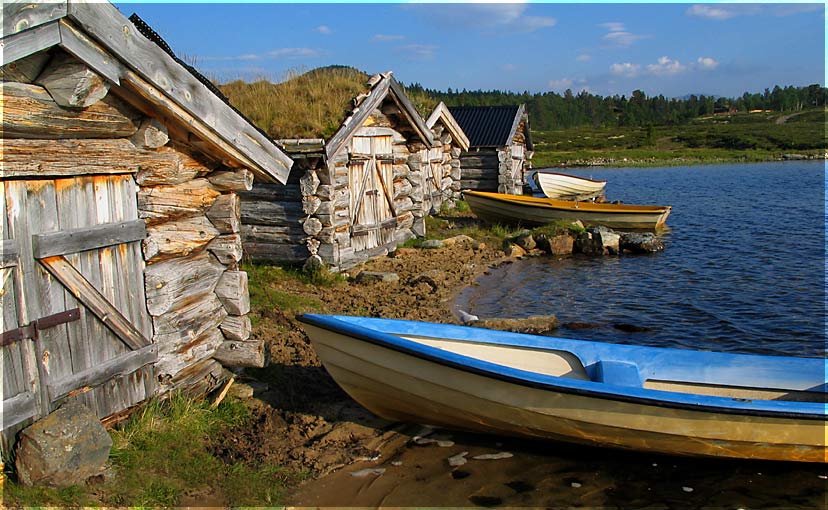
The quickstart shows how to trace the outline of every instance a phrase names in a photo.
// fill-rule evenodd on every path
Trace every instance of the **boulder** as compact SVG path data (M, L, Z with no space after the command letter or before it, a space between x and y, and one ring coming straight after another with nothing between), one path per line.
M570 255L573 253L574 243L575 239L571 235L565 234L560 234L548 240L548 247L544 250L548 253L554 255Z
M621 235L619 245L620 250L635 253L652 253L664 250L665 244L652 233L625 233Z
M599 239L594 239L592 233L588 232L580 232L574 240L573 251L577 253L581 253L587 255L603 255L604 251Z
M589 227L588 232L592 234L592 238L596 245L600 244L604 254L615 255L620 254L619 242L620 244L620 235L606 227L600 226L596 227Z
M476 327L529 334L543 335L551 332L557 329L559 325L558 319L554 316L531 316L527 318L502 318L482 319L471 324Z
M430 239L422 242L423 243L419 246L424 249L436 249L443 248L445 244L444 241L436 239Z
M515 244L519 246L528 252L536 248L537 244L531 233L527 232L523 232L513 237L511 241Z
M18 480L23 485L43 485L55 487L64 487L82 484L90 477L99 474L105 468L113 442L95 414L83 404L73 401L66 404L21 432L17 447L15 464Z
M376 282L395 282L399 281L399 276L397 273L389 272L367 271L362 271L357 276L355 280L357 283Z
M527 252L518 245L510 244L504 248L505 253L507 257L519 258L525 256Z

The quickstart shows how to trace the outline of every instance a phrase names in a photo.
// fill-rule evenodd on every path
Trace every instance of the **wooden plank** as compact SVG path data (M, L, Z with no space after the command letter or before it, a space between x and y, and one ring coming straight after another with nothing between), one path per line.
M131 349L137 350L151 343L93 286L62 256L55 256L43 259L39 262L65 286L71 290L77 299L93 312L109 329Z
M59 22L61 45L65 50L87 65L96 72L116 85L120 84L120 80L127 68L120 62L114 58L84 33L64 19Z
M32 392L23 392L2 401L2 423L0 423L0 429L5 430L23 421L38 415L38 409L37 400Z
M144 221L140 220L128 221L98 225L93 227L78 228L34 235L33 240L33 255L39 259L59 255L64 255L142 240L146 237L146 229Z
M40 139L129 137L137 131L141 115L111 95L89 107L80 109L59 107L44 87L31 84L8 82L0 84L0 98L4 111L1 132L4 138L33 138Z
M158 349L156 345L152 344L138 350L129 352L103 363L61 379L49 382L49 390L52 398L59 399L74 391L99 386L108 381L131 373L150 363L154 363L158 358Z
M374 110L382 103L389 90L390 82L387 78L383 78L371 91L368 98L360 104L358 111L349 119L347 124L342 125L326 145L326 152L328 159L332 159L341 148L345 147L357 129L361 127Z
M157 45L147 39L111 4L89 4L81 2L72 2L69 7L69 15L82 29L123 62L127 62L142 77L192 115L207 124L223 140L242 150L262 171L264 177L268 176L281 182L286 182L292 161L268 138L221 100L187 70L175 61Z
M130 278L129 288L130 294L130 301L132 309L131 321L142 333L147 338L151 338L153 334L152 323L147 310L145 284L145 273L146 265L143 258L141 244L136 242L128 244L128 254L126 267L133 269L129 272ZM137 201L137 194L138 188L134 179L123 180L124 189L123 196L125 200L124 204L125 218L130 219L137 218L138 214ZM154 388L154 380L149 382Z
M22 59L40 51L47 49L59 44L60 40L60 32L58 22L52 22L52 23L11 35L5 35L0 42L1 51L0 52L0 60L3 66Z
M17 266L19 256L15 241L3 239L4 240L0 240L0 269L4 268Z
M54 21L66 16L68 0L55 0L48 3L13 0L4 0L2 8L3 19L2 24L4 38Z
M429 147L433 147L434 143L433 134L426 124L424 120L411 102L400 83L392 76L390 78L390 88L395 98L409 122L418 133L423 142Z

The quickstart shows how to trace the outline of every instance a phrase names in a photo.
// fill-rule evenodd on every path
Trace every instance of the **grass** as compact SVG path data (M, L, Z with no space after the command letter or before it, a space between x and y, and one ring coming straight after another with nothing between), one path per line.
M196 400L174 393L167 400L151 400L122 427L112 432L113 446L110 456L114 477L94 486L77 486L60 489L22 487L10 481L5 482L3 503L5 507L60 506L122 506L152 508L178 506L186 494L219 494L233 505L277 505L287 483L292 480L292 476L279 467L250 465L244 462L227 463L212 452L224 440L224 431L249 424L252 416L245 404L229 397L214 410L205 400Z
M300 296L279 290L274 287L276 283L290 279L296 280L302 283L318 287L323 286L334 286L345 282L344 276L322 269L310 272L276 266L247 263L241 268L249 274L249 291L252 308L260 310L275 309L292 312L323 311L323 303L318 299ZM251 318L255 325L257 314L251 314Z

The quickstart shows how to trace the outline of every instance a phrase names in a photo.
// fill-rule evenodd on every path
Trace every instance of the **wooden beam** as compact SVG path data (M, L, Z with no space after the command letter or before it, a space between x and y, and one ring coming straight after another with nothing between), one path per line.
M382 102L386 96L390 86L389 79L383 78L381 82L374 87L369 94L369 98L364 101L360 105L357 112L346 120L348 124L343 124L326 145L326 154L329 160L350 140L356 130L363 125L365 121L370 115Z
M59 23L60 33L60 45L68 52L86 64L92 69L116 85L120 83L120 78L127 68L121 62L114 58L105 50L70 22L62 19Z
M36 234L32 236L34 257L40 259L53 256L69 254L137 241L146 238L146 228L143 220L134 220L80 228L63 230L58 232Z
M227 105L186 69L175 61L157 45L145 37L112 4L70 2L68 15L88 34L123 62L127 62L139 76L160 90L171 100L191 115L204 121L219 138L241 150L261 171L263 177L269 177L284 183L287 179L292 161L275 143L259 131L247 120Z
M54 256L41 259L40 263L79 301L85 306L99 319L125 344L132 350L138 350L152 343L134 326L76 269L62 256Z
M11 239L0 240L0 269L17 266L19 255L16 240Z
M3 413L1 427L5 430L27 419L34 417L38 414L38 408L35 396L30 392L24 392L2 401L2 409Z
M403 112L411 124L419 134L424 143L431 148L434 144L433 134L426 124L422 117L408 97L400 83L392 76L390 78L390 88Z
M60 44L60 35L58 22L55 21L47 25L40 26L34 29L10 35L4 32L4 36L0 42L1 49L0 56L3 66L24 58L37 52L54 46Z
M146 365L156 362L158 358L158 345L152 344L138 350L132 351L82 371L48 383L49 395L53 401L63 398L71 392L87 388L94 388L112 379L130 374Z

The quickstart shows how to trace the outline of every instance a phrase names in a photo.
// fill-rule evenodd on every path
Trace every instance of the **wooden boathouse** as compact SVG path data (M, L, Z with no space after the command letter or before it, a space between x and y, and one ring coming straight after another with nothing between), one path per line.
M530 133L528 114L524 105L514 106L453 106L448 109L469 139L470 145L460 156L461 184L464 189L522 195L526 176L531 168L533 149Z
M246 273L238 269L242 254L239 192L251 190L253 180L286 182L293 160L223 99L205 79L175 56L160 38L138 18L127 19L111 4L66 0L47 3L7 3L3 5L2 100L3 153L0 179L0 275L3 436L6 451L16 432L72 398L80 401L102 418L110 417L150 397L174 390L202 393L215 388L228 375L223 366L263 365L263 343L250 339L249 302Z
M368 81L364 92L353 99L350 110L330 139L279 139L279 144L296 162L285 186L256 182L252 191L242 194L242 229L245 252L254 260L276 263L323 265L335 271L343 271L371 258L385 255L410 238L426 235L424 217L432 205L432 196L442 188L444 157L442 147L436 148L433 135L397 80L389 72L372 76Z
M431 200L426 206L431 214L438 212L445 203L448 207L454 207L454 203L461 198L461 183L460 156L463 150L468 152L470 141L445 104L441 101L435 108L425 123L434 132L436 148L431 150L442 152L442 164L432 163L433 177L434 186L426 189L426 197ZM430 157L429 160L436 160L436 157Z

